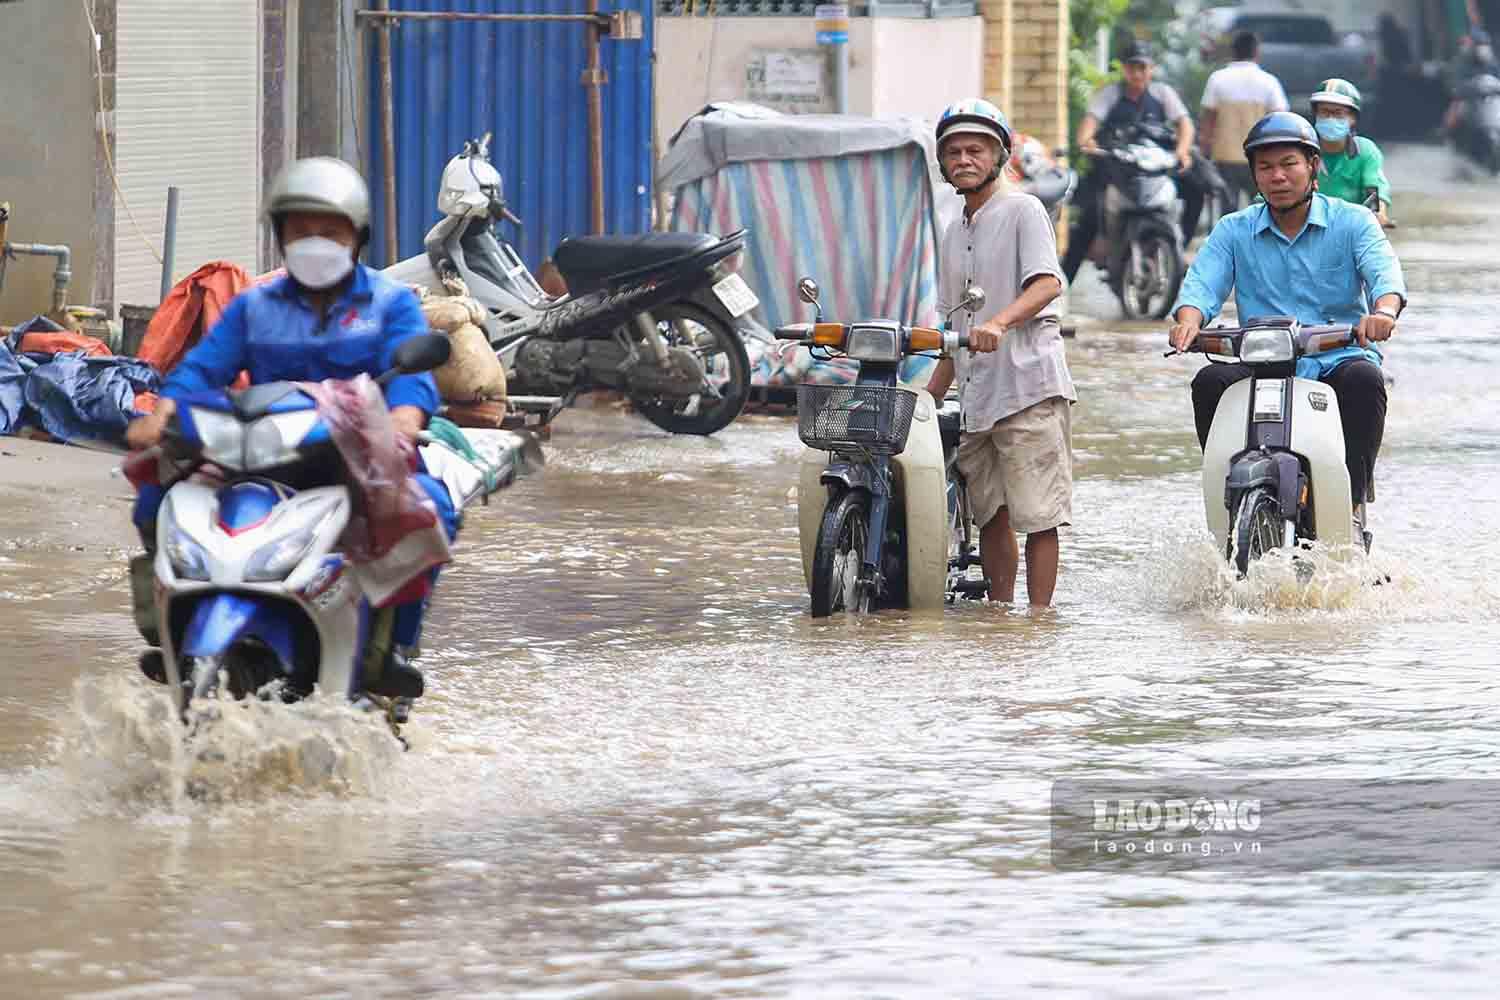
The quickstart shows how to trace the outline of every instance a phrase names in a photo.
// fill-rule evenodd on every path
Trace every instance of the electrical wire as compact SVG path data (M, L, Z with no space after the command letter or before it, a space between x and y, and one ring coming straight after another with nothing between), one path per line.
M365 169L365 160L359 130L360 109L357 105L357 97L354 68L352 61L351 50L353 46L355 32L346 22L346 6L340 3L339 10L341 45L343 51L350 104L350 119L353 131L356 155L361 170Z
M113 188L134 230L159 264L163 263L162 253L148 237L134 215L120 185L105 124L102 58L100 52L100 37L95 26L90 0L81 0L84 13L89 29L97 89L97 128ZM116 64L118 67L118 51Z

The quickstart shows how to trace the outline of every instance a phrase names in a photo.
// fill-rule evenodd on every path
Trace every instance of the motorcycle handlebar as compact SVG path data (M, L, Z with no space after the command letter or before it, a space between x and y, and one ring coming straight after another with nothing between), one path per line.
M969 333L918 327L912 327L905 330L903 348L906 353L936 351L946 355L969 347ZM773 335L777 340L814 344L837 349L841 346L848 327L842 324L822 323L798 323L780 326L774 330Z
M1239 358L1241 344L1246 333L1278 328L1263 326L1213 327L1199 331L1195 340L1182 351L1173 350L1166 353L1167 357L1180 353L1200 353ZM1295 356L1316 353L1352 344L1356 341L1356 327L1349 324L1322 324L1296 327L1295 339Z

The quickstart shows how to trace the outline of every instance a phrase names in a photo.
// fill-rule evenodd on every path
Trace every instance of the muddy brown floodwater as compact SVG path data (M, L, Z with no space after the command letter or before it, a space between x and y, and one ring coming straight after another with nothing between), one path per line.
M0 709L0 996L921 997L1243 995L1268 987L1287 995L1491 995L1500 898L1493 875L1421 872L1057 872L1049 862L1047 808L1054 779L1184 773L1310 778L1495 777L1499 766L1500 396L1491 366L1500 363L1496 189L1437 148L1407 147L1389 155L1412 305L1387 358L1395 378L1374 514L1374 566L1323 565L1308 584L1274 563L1239 585L1226 580L1205 535L1187 386L1194 364L1160 357L1165 331L1104 322L1068 344L1076 382L1077 524L1065 533L1056 613L1040 618L977 605L922 619L899 613L815 623L806 615L792 499L798 441L789 419L749 416L710 440L671 438L613 410L570 411L550 444L547 470L472 512L432 616L424 665L432 692L419 706L404 755L377 723L330 704L230 711L189 755L159 694L136 674L125 578L127 487L104 474L49 490L13 473L25 455L0 456ZM1086 278L1072 304L1116 316L1111 299Z

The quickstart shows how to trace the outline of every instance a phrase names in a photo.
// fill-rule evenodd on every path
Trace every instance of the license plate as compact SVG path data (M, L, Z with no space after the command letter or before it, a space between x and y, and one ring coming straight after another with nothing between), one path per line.
M732 274L712 285L712 291L729 313L736 319L751 311L759 305L759 299L742 278L736 274Z

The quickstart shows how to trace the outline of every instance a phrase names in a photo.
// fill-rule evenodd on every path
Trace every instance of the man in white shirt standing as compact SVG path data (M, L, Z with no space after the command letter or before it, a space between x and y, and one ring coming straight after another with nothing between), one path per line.
M963 413L957 463L967 481L975 522L980 528L980 553L993 601L1012 602L1020 557L1015 533L1026 534L1027 597L1033 609L1051 605L1059 561L1058 527L1070 523L1072 491L1070 409L1076 395L1066 362L1055 300L1063 288L1051 219L1036 196L1002 188L999 175L1012 150L1013 134L1002 114L991 102L975 99L951 106L935 128L942 176L964 197L963 217L948 226L940 242L939 309L945 312L955 306L968 286L977 284L986 291L988 304L976 314L955 313L957 329L968 332L970 348L938 363L926 388L940 401L957 376Z
M1201 150L1212 159L1232 191L1244 192L1248 200L1255 198L1255 189L1242 144L1251 127L1270 112L1290 110L1281 81L1258 65L1259 39L1252 31L1241 31L1232 41L1234 61L1216 71L1208 78L1202 98L1198 133Z

